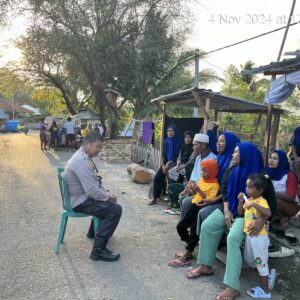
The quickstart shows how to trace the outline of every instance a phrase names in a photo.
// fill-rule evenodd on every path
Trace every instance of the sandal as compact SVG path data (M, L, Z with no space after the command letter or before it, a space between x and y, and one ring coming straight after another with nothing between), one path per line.
M295 254L295 250L294 249L290 249L286 247L281 246L280 250L278 251L273 252L269 252L268 255L270 257L286 257L291 256Z
M173 260L172 260L168 262L168 266L176 268L184 267L192 265L190 264L192 263L188 260L184 262L180 261L180 259L175 259Z
M215 299L216 300L234 300L236 298L240 295L240 292L232 289L227 288L221 292Z
M293 229L287 229L285 232L285 237L288 241L291 244L289 245L296 246L298 244L298 240L295 235L295 233Z
M198 269L193 269L195 270L192 270L186 273L185 275L187 279L194 279L204 276L210 276L214 274L212 270L209 272L200 272L200 274L198 270L197 272L194 271Z
M176 253L175 254L176 259L177 258L181 258L182 256L186 254L186 252L180 251ZM189 254L187 258L190 259L192 258L192 254L190 254L190 256Z
M271 299L272 294L270 293L272 292L267 293L260 287L254 287L254 288L247 290L247 293L250 297L258 299Z

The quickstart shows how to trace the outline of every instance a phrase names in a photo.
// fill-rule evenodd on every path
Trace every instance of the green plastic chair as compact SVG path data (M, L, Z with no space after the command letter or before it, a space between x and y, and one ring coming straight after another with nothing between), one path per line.
M62 243L63 243L65 233L68 219L68 217L74 217L78 218L85 217L89 217L89 215L82 213L78 213L74 211L73 210L71 206L69 193L67 185L62 175L63 171L64 173L64 168L58 167L57 170L58 177L60 190L61 194L63 209L60 230L57 243L55 250L55 254L58 254ZM94 228L95 234L99 227L100 221L97 217L93 216Z

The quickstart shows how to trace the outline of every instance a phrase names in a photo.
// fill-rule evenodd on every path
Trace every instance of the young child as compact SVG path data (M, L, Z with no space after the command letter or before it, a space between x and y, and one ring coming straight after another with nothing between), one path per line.
M240 202L238 207L239 215L244 215L245 224L244 231L246 234L244 254L244 258L248 265L252 267L256 267L259 273L261 280L261 285L248 290L247 293L251 298L267 299L271 299L270 282L268 283L269 278L268 257L268 253L269 239L267 229L265 224L258 236L250 236L248 230L249 225L256 219L263 216L267 219L271 216L271 211L267 202L261 195L270 187L268 186L272 183L268 175L258 174L253 174L248 177L246 184L246 191L249 198L246 197L243 193L239 193L238 198ZM274 285L273 281L272 285Z
M199 237L196 232L197 226L197 218L199 210L208 205L213 203L213 200L217 195L219 191L219 185L217 177L218 171L218 166L216 160L206 160L201 162L201 177L194 192L194 196L192 200L192 204L189 208L184 216L180 221L177 226L177 230L181 240L187 242L186 250L180 258L169 261L168 265L172 267L181 267L185 266L190 265L190 258L194 249L198 245ZM187 230L190 226L190 232Z

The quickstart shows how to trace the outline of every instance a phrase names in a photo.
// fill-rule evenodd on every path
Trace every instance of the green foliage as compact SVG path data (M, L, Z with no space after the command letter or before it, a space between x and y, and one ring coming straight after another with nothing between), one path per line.
M41 114L44 116L53 115L64 114L62 113L68 114L68 112L66 106L63 101L62 97L60 95L58 90L54 89L36 89L32 94L32 104L35 106L40 108Z
M250 61L248 61L241 67L240 71L236 66L231 65L226 69L224 83L221 89L222 93L226 95L262 104L264 100L264 98L269 86L269 81L265 79L258 80L255 76L244 75L242 72L244 70L251 69L254 63ZM224 113L221 122L221 127L227 130L231 131L248 133L252 133L254 130L258 116L251 114L242 114ZM265 122L262 118L258 132L258 137L262 138L265 126Z

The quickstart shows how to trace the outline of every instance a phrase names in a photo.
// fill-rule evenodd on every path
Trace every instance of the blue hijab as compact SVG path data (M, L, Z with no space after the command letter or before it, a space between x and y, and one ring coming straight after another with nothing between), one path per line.
M217 146L216 148L217 140L217 136L213 130L209 130L208 129L207 134L209 137L209 147L211 151L215 154L217 154Z
M234 217L238 215L238 205L239 201L237 197L240 192L246 193L246 183L247 177L251 174L259 172L263 169L263 159L261 153L256 146L249 142L244 142L237 145L239 149L240 161L239 165L235 168L230 177L228 183L228 194L229 208Z
M168 137L164 140L164 149L167 159L167 161L171 161L176 160L179 154L182 141L178 133L177 127L174 125L170 125L167 127L167 131L170 127L171 128L174 130L175 134L172 138Z
M297 147L298 146L300 145L300 126L298 127L294 130L294 134L292 144Z
M234 134L229 132L222 132L221 135L224 135L225 139L225 150L223 153L219 154L217 158L217 162L219 167L218 178L219 183L221 183L222 177L232 158L232 155L237 144L240 143L240 139Z
M285 175L290 172L290 165L287 156L285 152L281 150L276 150L271 153L277 153L279 159L279 163L277 168L272 168L268 167L267 166L265 170L272 180L279 180Z

